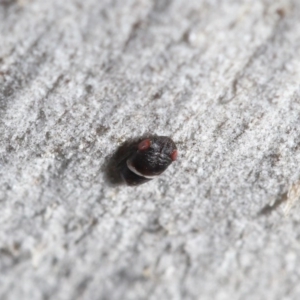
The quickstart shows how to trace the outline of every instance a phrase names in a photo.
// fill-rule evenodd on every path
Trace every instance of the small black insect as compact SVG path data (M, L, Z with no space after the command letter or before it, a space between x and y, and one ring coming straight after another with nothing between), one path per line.
M140 142L134 146L130 154L124 159L120 163L118 167L121 176L126 183L128 185L132 186L141 184L147 182L164 172L171 163L177 159L178 152L175 144L171 138L163 136L155 136L144 139Z

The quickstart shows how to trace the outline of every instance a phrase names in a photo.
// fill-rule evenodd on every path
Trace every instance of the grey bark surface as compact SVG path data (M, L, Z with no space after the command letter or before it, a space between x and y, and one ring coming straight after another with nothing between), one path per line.
M0 272L0 299L50 300L159 299L281 299L300 299L300 217L299 210L300 182L300 3L296 0L221 1L213 0L84 0L20 0L16 1L0 0ZM179 159L160 177L138 187L112 186L106 175L107 162L122 143L146 133L171 136L178 145Z

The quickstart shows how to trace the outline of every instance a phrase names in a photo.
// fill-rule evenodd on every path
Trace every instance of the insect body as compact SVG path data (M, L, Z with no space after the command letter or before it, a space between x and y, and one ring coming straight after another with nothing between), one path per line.
M148 181L154 178L164 172L171 163L177 159L177 149L175 143L169 137L161 136L155 136L143 140L136 146L130 154L120 163L119 167L121 176L125 182L129 185L139 185Z

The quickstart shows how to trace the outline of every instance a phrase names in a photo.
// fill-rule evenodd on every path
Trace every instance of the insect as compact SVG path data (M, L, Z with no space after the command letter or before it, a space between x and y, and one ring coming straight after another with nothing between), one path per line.
M120 162L119 167L120 174L126 184L131 186L138 185L142 184L151 180L159 175L165 171L171 163L177 159L178 153L175 143L173 142L171 138L164 136L153 136L143 140L133 147L130 154L124 159Z

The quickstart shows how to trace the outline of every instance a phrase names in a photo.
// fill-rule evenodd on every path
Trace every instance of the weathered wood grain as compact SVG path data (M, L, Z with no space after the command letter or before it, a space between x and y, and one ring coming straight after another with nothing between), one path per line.
M0 299L64 299L68 300L83 299L299 299L299 248L300 102L300 18L299 1L278 0L240 1L188 0L90 0L82 1L0 0L0 288ZM146 133L172 136L179 148L180 158L159 178L137 188L110 185L106 175L108 162L116 149L127 139L138 137Z

